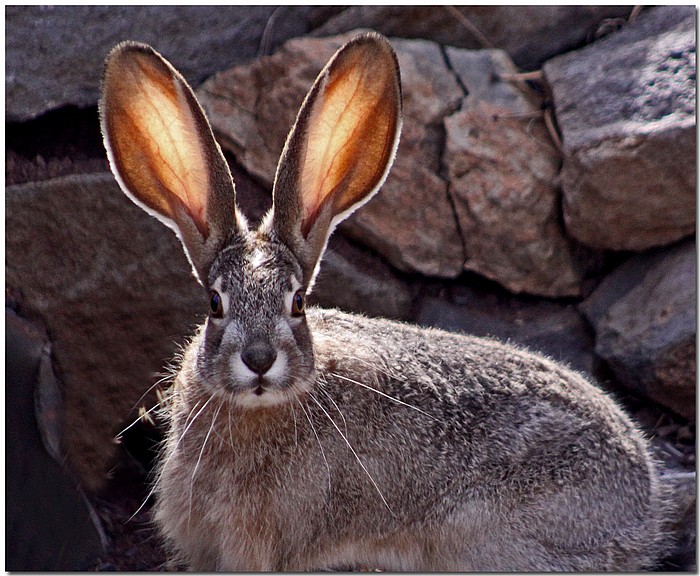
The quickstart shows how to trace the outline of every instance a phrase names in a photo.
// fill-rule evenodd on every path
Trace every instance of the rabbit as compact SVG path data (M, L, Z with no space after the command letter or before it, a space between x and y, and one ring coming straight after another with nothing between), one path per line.
M111 168L125 195L177 232L209 305L209 315L180 355L165 409L167 428L154 481L154 518L175 560L196 571L301 571L340 568L374 567L392 571L632 571L653 567L664 547L668 497L646 438L616 403L583 376L543 356L497 341L305 305L330 235L338 223L370 199L384 182L397 150L402 124L402 97L398 62L389 41L375 32L361 34L339 49L316 79L302 105L281 154L273 187L273 207L254 230L236 205L232 176L204 113L184 78L150 46L133 42L119 43L106 60L99 106L101 127Z

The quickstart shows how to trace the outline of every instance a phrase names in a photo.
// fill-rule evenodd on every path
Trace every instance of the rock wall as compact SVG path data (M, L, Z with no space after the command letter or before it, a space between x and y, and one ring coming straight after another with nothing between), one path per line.
M243 210L257 220L270 205L270 190L279 153L305 91L333 51L361 29L372 28L391 36L401 65L405 115L403 135L393 170L380 193L340 228L326 253L313 298L322 305L518 341L570 364L623 396L629 394L694 432L696 364L696 253L695 10L689 6L659 6L631 14L631 7L460 7L458 13L443 7L12 7L6 9L6 121L8 125L6 187L6 306L46 328L66 413L58 442L69 467L86 489L99 492L109 485L109 472L123 455L113 437L156 401L155 388L168 360L196 326L206 306L174 234L126 200L107 170L97 132L96 103L103 59L113 44L128 38L151 42L192 82L231 165ZM60 166L61 178L51 178L52 159L21 137L77 106L90 137L55 144L89 158ZM695 454L688 440L687 463L692 466Z
M125 40L143 41L155 45L195 85L218 70L250 59L290 37L303 34L313 27L313 9L304 7L276 8L272 6L227 7L219 6L197 7L193 6L10 6L5 10L6 33L6 118L11 121L28 120L54 108L67 105L88 106L97 103L100 76L105 56L118 43ZM268 26L274 16L274 27Z
M639 250L671 243L693 234L696 220L696 127L694 90L696 84L695 19L692 9L667 7L644 14L635 24L584 49L552 59L545 64L544 71L551 87L564 144L564 160L561 175L564 217L568 231L576 239L590 246L610 250Z

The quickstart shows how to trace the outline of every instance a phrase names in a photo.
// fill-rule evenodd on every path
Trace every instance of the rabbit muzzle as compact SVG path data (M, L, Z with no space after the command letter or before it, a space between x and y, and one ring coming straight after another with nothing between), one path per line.
M230 382L235 383L230 389L239 404L251 407L278 404L286 401L286 390L289 386L289 372L290 368L287 354L283 349L277 348L265 340L256 340L244 346L240 351L232 353L229 362Z

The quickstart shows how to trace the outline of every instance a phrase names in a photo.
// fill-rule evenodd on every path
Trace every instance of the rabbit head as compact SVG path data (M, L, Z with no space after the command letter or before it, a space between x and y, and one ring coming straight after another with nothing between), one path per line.
M102 130L111 167L122 190L137 204L175 230L211 305L195 366L197 379L212 394L227 394L242 406L259 407L282 403L313 385L315 376L311 337L304 315L306 295L311 288L328 239L336 224L372 197L385 180L397 149L401 127L401 90L397 59L387 39L371 32L356 38L341 48L320 73L304 101L281 154L273 187L273 206L256 230L251 228L235 202L235 189L229 169L200 105L183 77L150 46L131 42L119 44L107 58L99 107Z

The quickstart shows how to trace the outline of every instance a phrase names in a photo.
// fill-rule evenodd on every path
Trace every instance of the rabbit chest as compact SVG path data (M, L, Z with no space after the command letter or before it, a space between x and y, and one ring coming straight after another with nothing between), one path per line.
M299 522L299 509L308 517L310 510L323 508L314 501L318 496L305 490L305 459L300 457L300 446L289 440L294 437L294 420L270 419L273 415L261 410L259 414L249 414L241 421L239 410L224 399L211 396L193 404L180 403L171 416L171 431L162 459L157 486L156 520L170 540L184 553L190 566L196 570L270 570L279 568L279 559L298 546L298 540L309 538L307 525L314 523L310 517L305 524Z

